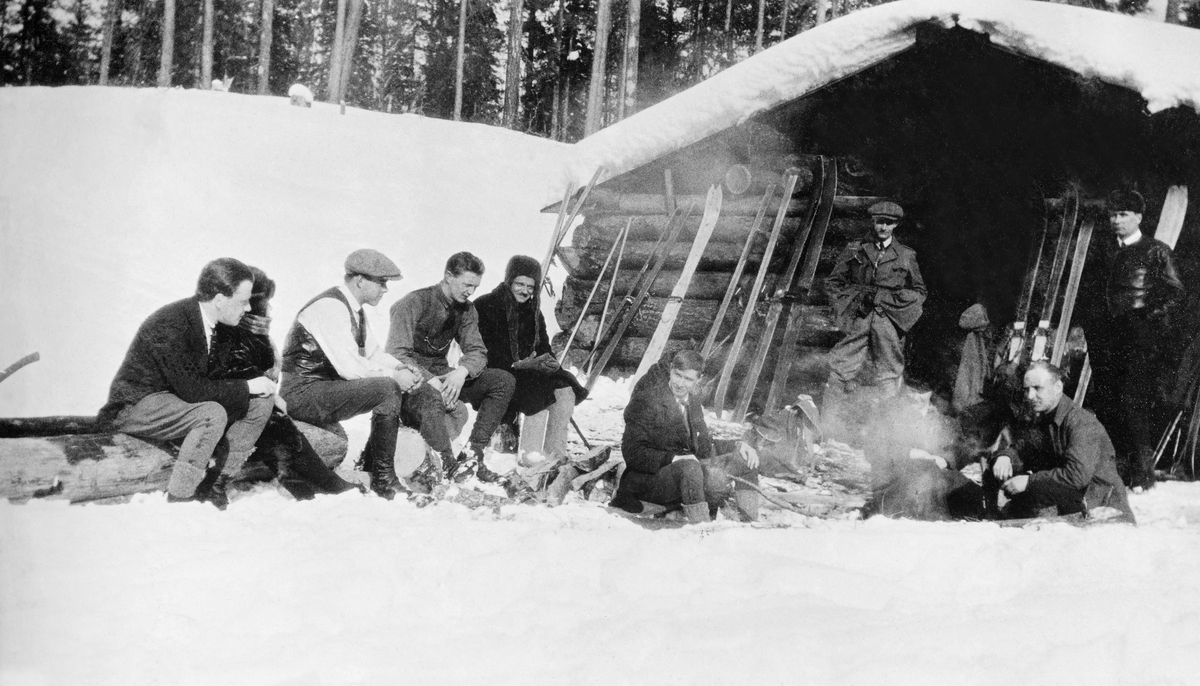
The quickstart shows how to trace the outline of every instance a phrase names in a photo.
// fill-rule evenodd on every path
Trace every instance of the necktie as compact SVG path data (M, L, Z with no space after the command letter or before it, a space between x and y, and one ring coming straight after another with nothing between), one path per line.
M361 307L358 311L358 319L356 335L356 342L358 346L360 355L365 355L365 312Z

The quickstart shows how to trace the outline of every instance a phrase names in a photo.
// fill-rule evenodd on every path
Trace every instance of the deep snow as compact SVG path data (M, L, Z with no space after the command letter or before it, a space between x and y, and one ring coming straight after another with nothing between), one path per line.
M163 494L139 495L130 504L77 506L48 502L0 505L0 684L382 684L389 683L602 684L1189 684L1200 671L1200 586L1200 486L1170 482L1132 500L1141 527L1002 529L994 525L774 518L790 528L755 528L728 522L652 532L579 500L555 509L515 505L495 513L442 503L424 509L351 493L297 504L272 484L237 495L226 513L200 504L167 505ZM94 89L0 89L0 364L38 348L45 358L0 385L0 414L94 413L135 327L155 306L189 293L200 265L215 254L234 254L262 267L280 282L273 333L278 340L302 300L337 280L344 253L367 244L391 252L409 277L378 309L380 316L400 292L435 281L448 252L469 247L489 261L488 289L510 251L542 255L552 221L537 210L557 198L565 183L568 148L496 129L406 117L289 108L283 99L181 91ZM580 423L598 440L618 437L625 384L612 382L579 410Z

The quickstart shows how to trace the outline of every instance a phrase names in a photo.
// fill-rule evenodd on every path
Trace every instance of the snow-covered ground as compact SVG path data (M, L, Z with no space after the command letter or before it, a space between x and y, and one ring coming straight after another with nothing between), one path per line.
M168 505L162 494L144 495L125 505L69 506L55 502L0 503L0 684L305 684L476 683L505 684L1191 684L1200 670L1200 486L1170 482L1132 500L1141 527L1003 529L993 525L811 519L789 514L770 518L785 527L754 527L726 522L651 532L584 501L556 508L513 506L495 512L442 503L425 508L353 494L296 503L271 484L237 495L226 513L200 504ZM202 263L228 253L262 267L279 282L274 335L279 338L302 301L338 279L343 256L369 244L392 254L409 277L377 308L376 327L386 327L386 307L404 291L435 281L449 252L471 248L490 264L483 288L496 284L504 261L515 250L541 257L553 221L537 211L558 197L568 179L567 147L499 130L409 117L290 108L284 100L212 93L90 89L0 89L0 366L36 349L44 358L0 385L0 415L95 412L137 323L157 306L189 293ZM579 409L579 421L593 437L614 438L626 385L613 382Z

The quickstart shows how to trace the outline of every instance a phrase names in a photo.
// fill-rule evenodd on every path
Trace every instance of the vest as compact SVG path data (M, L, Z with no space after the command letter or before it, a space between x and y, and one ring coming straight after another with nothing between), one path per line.
M286 375L325 380L340 380L341 378L325 353L310 332L298 322L299 312L285 340L283 355L282 370ZM365 332L360 331L357 314L338 287L333 287L317 295L301 308L300 313L316 302L325 298L333 298L343 303L350 314L351 334L356 341L365 341ZM359 355L365 354L364 345L360 342Z

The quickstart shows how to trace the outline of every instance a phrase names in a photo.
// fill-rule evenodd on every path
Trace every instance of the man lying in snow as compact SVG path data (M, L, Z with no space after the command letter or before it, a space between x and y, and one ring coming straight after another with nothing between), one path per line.
M1030 414L1011 428L1012 441L992 455L984 474L984 489L990 499L1002 489L1010 499L1002 515L1009 518L1033 517L1048 514L1073 514L1103 506L1113 507L1121 511L1129 522L1134 522L1124 485L1118 475L1114 447L1105 429L1092 413L1082 409L1063 393L1063 371L1043 360L1031 364L1023 379L1025 398Z
M622 446L626 469L610 505L634 513L643 510L641 500L665 506L681 506L690 523L707 522L731 493L743 515L752 521L758 518L759 494L746 485L733 482L732 477L739 477L757 484L759 458L755 449L744 442L721 441L715 447L704 419L700 399L694 392L704 365L704 359L695 351L686 350L677 352L670 363L658 362L636 384L624 413L625 425Z

